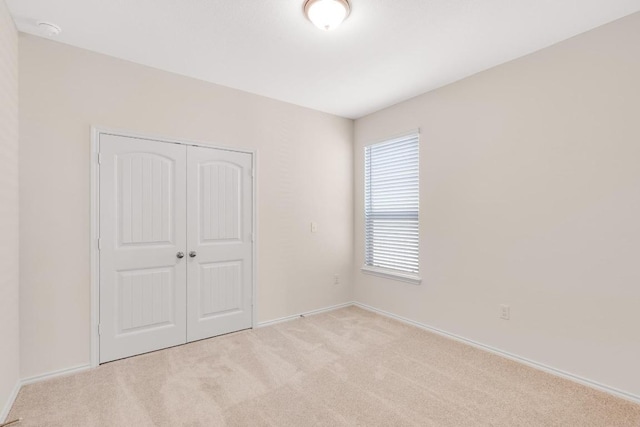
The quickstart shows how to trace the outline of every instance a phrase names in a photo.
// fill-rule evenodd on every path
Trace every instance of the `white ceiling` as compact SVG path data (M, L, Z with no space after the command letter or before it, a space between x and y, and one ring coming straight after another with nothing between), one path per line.
M21 31L37 34L36 20L51 21L64 29L58 41L146 65L350 118L356 118L534 51L616 19L640 10L640 0L351 0L352 13L342 26L332 32L322 32L306 20L302 12L303 0L6 0Z

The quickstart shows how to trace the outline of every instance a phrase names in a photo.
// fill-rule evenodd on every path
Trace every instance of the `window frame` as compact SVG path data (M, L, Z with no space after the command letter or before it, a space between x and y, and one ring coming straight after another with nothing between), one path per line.
M420 198L419 191L420 185L419 178L420 162L419 158L420 142L420 129L415 129L410 131L390 137L368 143L363 148L362 156L363 166L363 195L364 207L363 211L364 221L364 236L363 242L364 252L364 264L361 268L362 273L399 281L401 281L417 285L421 284L422 280L420 276L420 213ZM404 139L412 138L410 137L416 137L418 146L418 247L417 251L418 261L418 271L414 273L400 270L369 265L367 264L367 218L367 189L369 178L366 173L367 167L367 149L374 146L392 143L397 140L398 144Z

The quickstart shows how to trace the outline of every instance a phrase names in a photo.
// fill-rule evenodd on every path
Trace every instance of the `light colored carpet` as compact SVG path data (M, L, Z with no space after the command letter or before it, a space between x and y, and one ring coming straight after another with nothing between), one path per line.
M244 331L107 364L87 372L26 386L20 392L9 418L24 417L23 426L347 426L640 426L640 406L547 374L494 355L354 307L335 311L255 330Z

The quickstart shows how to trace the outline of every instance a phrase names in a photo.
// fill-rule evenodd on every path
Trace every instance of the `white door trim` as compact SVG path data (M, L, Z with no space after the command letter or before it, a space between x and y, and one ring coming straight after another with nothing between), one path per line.
M133 138L187 145L205 147L251 154L253 171L252 180L253 205L252 214L253 229L252 284L252 328L256 328L258 324L257 317L257 274L258 270L257 255L258 240L257 203L258 150L247 150L220 146L206 142L183 139L175 139L95 126L91 126L90 181L91 194L90 198L91 232L90 238L91 272L91 329L90 349L91 367L97 367L99 363L99 274L100 270L99 259L99 218L100 208L99 203L100 197L99 190L100 186L99 177L99 142L101 134L107 134Z

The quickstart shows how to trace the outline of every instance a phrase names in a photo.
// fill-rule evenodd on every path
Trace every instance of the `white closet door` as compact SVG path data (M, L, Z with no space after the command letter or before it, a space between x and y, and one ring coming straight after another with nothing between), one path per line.
M186 342L186 202L186 146L175 144L103 134L100 138L100 363L172 346Z
M189 251L188 264L187 314L188 322L188 342L249 328L252 324L252 154L190 146L187 153L187 168L188 180L187 209L188 213L187 230Z

